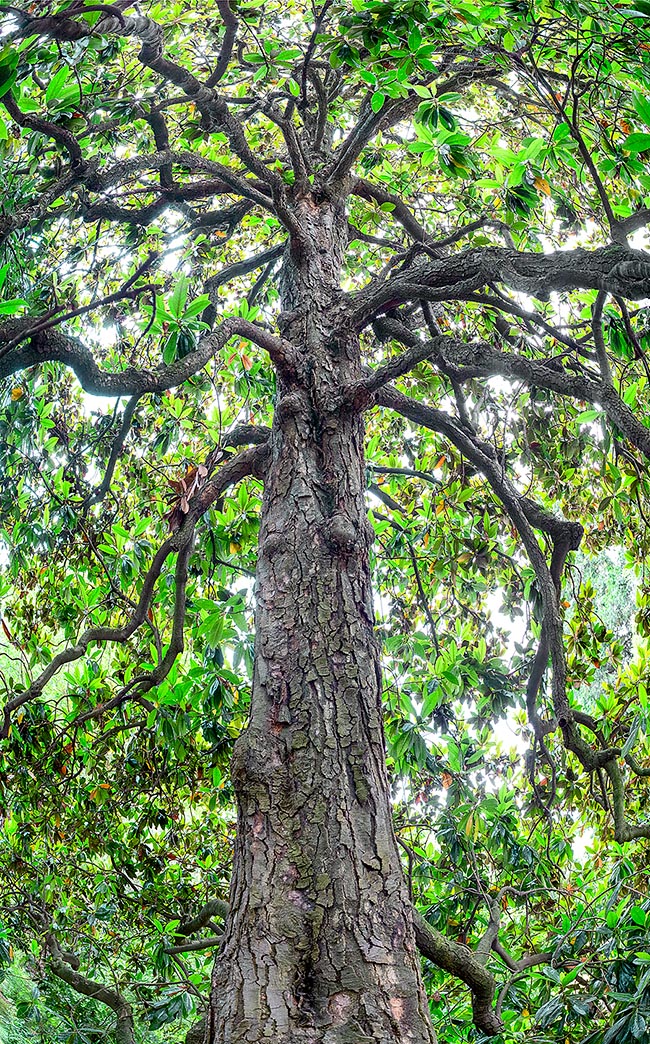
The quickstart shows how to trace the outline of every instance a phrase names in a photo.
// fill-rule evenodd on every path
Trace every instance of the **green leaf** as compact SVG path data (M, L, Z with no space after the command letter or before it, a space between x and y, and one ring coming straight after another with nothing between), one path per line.
M638 925L642 927L645 925L646 919L646 913L641 907L637 906L633 906L630 911L630 917L633 922Z
M566 973L561 976L561 984L565 987L569 985L576 979L583 969L580 963L577 967Z
M621 756L624 758L630 753L636 742L642 720L637 716L634 720L628 736L621 750Z
M595 421L603 416L603 411L595 409L591 409L582 412L575 417L576 423L586 423Z
M177 357L177 347L179 335L179 330L173 330L167 338L163 351L163 360L166 365L170 365Z
M439 688L433 687L427 694L422 705L421 714L422 719L428 719L434 710L440 703L443 698L443 693Z
M422 35L418 27L414 26L409 33L408 44L411 51L417 52L422 44Z
M14 66L7 62L0 65L0 97L1 97L8 93L16 80L16 72L17 58Z
M180 273L173 292L168 302L168 308L170 313L174 318L178 319L182 316L189 289L189 281L185 273Z
M27 305L27 301L23 299L11 299L0 303L0 314L5 315L14 314L20 311L23 307Z
M637 113L646 125L650 127L650 98L645 97L636 91L633 95L633 104Z
M373 112L378 113L382 108L384 104L386 96L383 92L379 91L375 91L371 98L371 107Z
M538 137L532 140L519 157L521 161L529 161L536 158L545 146L544 138Z
M71 71L69 67L64 66L54 75L47 87L45 95L46 103L48 107L53 107L56 102L60 100L67 80Z
M193 300L182 313L182 318L187 319L192 318L201 313L210 305L210 298L208 294L203 294Z
M650 149L650 133L635 132L628 135L622 145L622 150L632 153L638 153Z
M603 1037L603 1044L612 1044L619 1037L623 1037L628 1026L629 1022L629 1016L625 1014L625 1016L617 1020L613 1025L608 1028Z
M564 1006L562 998L558 997L553 997L538 1009L537 1014L537 1021L542 1028L546 1028L558 1022L564 1012Z
M638 1011L633 1014L629 1027L629 1031L635 1039L640 1040L644 1037L646 1029L646 1021L639 1011Z

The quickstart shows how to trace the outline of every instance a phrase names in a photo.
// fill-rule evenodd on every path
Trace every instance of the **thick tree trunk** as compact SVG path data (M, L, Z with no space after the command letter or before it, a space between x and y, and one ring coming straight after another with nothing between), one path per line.
M358 338L351 333L343 343L331 337L331 316L335 313L346 224L344 214L331 204L305 200L299 217L314 247L300 260L286 258L283 283L285 335L305 351L303 378L280 385L262 513L257 574L256 650L250 726L237 744L231 769L240 807L229 920L213 979L212 1041L216 1044L270 1040L277 1044L431 1044L432 1036L414 941L408 897L393 832L384 757L379 656L374 631L368 552L371 536L364 504L363 425L358 415L348 407L331 412L337 386L361 376Z

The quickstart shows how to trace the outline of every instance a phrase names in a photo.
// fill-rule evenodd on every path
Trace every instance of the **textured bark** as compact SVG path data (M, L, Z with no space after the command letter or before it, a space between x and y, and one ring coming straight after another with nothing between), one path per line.
M374 633L368 552L371 536L364 505L363 427L358 413L345 404L333 413L328 407L341 384L362 377L357 336L332 337L339 297L339 269L346 231L345 214L334 202L302 200L297 213L307 247L286 256L282 273L284 336L302 349L303 363L293 381L280 383L261 522L257 579L256 653L250 726L236 746L232 770L240 808L231 897L231 914L213 976L212 1008L206 1040L220 1044L272 1040L277 1044L430 1044L433 1038L421 982L409 901L393 834L384 754L379 653Z

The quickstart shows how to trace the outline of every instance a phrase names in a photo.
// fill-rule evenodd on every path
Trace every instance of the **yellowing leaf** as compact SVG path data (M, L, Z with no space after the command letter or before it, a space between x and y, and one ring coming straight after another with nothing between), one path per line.
M534 185L536 189L537 189L545 195L550 196L551 192L551 188L549 182L542 177L536 177L534 181Z
M17 386L12 389L11 394L11 400L16 401L20 400L24 394L24 390L20 387Z
M250 371L253 365L253 362L251 358L245 354L241 354L241 361L244 368L247 372Z

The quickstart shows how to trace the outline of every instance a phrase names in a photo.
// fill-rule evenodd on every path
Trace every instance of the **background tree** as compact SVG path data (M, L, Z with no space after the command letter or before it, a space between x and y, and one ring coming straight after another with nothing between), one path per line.
M0 152L3 166L0 368L2 380L3 647L3 963L16 965L6 1018L33 1025L43 1040L178 1040L179 1020L188 1020L187 1042L431 1042L437 1022L448 1039L477 1035L542 1038L643 1041L650 983L646 872L647 672L648 331L650 256L641 249L650 212L649 7L557 2L476 3L232 0L138 7L73 3L2 8ZM609 546L636 576L636 641L612 633L570 554L581 546L590 554ZM605 660L619 665L582 704L581 693Z

